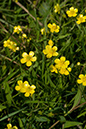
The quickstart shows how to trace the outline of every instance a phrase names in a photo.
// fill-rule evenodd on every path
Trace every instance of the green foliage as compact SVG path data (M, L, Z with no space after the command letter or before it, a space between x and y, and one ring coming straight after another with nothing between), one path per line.
M86 74L86 41L86 22L79 24L76 23L77 20L76 17L67 17L66 11L71 7L78 8L78 15L82 14L86 17L86 1L80 0L75 0L77 1L71 0L52 0L39 0L34 1L28 0L21 0L17 3L12 0L4 0L0 2L0 14L1 12L0 22L0 80L0 126L2 129L6 128L7 124L10 123L14 126L16 126L20 129L49 129L53 128L64 129L68 128L73 129L85 129L86 127L86 87L81 84L77 83L78 76L81 74ZM66 60L70 61L71 72L67 75L63 75L58 72L58 73L51 72L50 65L54 65L54 60L62 56L66 56ZM31 96L25 97L23 93L15 90L16 85L18 80L28 81L30 85L36 85L35 93ZM54 42L54 46L58 48L57 53L58 51L59 55L55 57L48 58L44 55L43 51L48 43L50 39ZM37 60L33 62L31 66L29 67L26 66L26 63L22 64L20 61L22 57L23 52L30 53L28 52L33 51L35 56L37 57ZM4 47L4 41L8 41L6 40L10 39L18 45L19 49L14 52L10 49L8 47ZM59 32L57 33L51 33L48 27L48 23L54 23L60 27ZM17 25L21 26L22 30L19 34L14 33L14 26L19 26ZM59 14L54 12L54 6L59 3L61 9ZM45 28L45 32L42 36L41 31L42 28ZM27 34L27 38L23 38L22 34ZM77 65L77 62L80 62L80 65Z
M64 124L64 129L67 128L79 125L83 124L82 123L78 122L71 121L73 122L69 121L65 121L67 122Z

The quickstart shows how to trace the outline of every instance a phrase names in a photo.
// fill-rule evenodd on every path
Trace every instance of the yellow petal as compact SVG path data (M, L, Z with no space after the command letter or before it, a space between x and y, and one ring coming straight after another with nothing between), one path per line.
M19 80L17 81L18 85L19 85L23 83L22 80Z
M29 85L28 81L24 81L24 85L27 84Z
M29 54L30 56L34 56L34 52L32 51L30 51Z
M53 55L54 56L58 56L58 52L54 52Z
M33 90L32 89L30 93L31 95L36 91Z
M22 57L26 57L28 54L25 52L23 52Z
M13 129L18 129L18 127L17 126L13 126Z
M86 81L82 83L84 87L85 86L86 86Z
M50 54L49 52L47 55L47 58L51 58L52 56L51 52Z
M55 66L51 65L50 68L51 68L51 72L53 72L58 73L58 72Z
M26 67L27 65L28 67L32 65L32 63L33 62L29 61L26 63Z
M70 61L65 61L65 65L68 66L70 63Z
M60 60L59 59L55 59L54 61L55 63L59 63Z
M20 87L19 86L15 86L15 90L19 91L20 89Z
M49 22L48 27L49 28L53 27L52 26Z
M7 124L7 128L9 129L13 126L11 124Z
M59 29L55 29L55 32L58 33L59 31Z
M82 80L78 79L77 82L79 84L83 83L82 82Z
M70 72L71 72L71 68L69 67L66 69Z
M46 56L47 53L46 48L45 50L44 48L43 52Z
M67 59L63 56L61 57L60 58L61 61L65 61Z
M75 12L78 12L78 9L76 7Z
M85 75L81 74L80 73L79 78L83 78L84 76Z
M84 16L84 19L86 19L86 16Z
M52 40L49 40L48 43L50 46L54 46L52 45L54 44Z
M57 49L57 47L55 46L51 49L54 51L58 50Z
M33 62L37 60L37 57L35 56L33 57L32 57L31 61L33 61Z
M22 64L26 62L26 59L24 58L23 57L20 61Z
M35 85L31 85L31 88L34 89L37 87Z
M66 75L70 74L69 73L66 69L64 74Z
M30 95L29 91L28 93L27 91L24 95L26 96L24 97L29 97Z
M69 16L70 11L66 11L66 12Z
M74 9L74 7L71 7L70 10L73 11Z
M80 21L76 21L77 25L78 24L82 23Z

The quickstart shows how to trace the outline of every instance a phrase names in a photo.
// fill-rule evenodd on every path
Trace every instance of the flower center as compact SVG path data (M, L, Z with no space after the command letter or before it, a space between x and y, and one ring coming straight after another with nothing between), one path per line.
M56 29L56 25L53 25L52 28L54 31Z

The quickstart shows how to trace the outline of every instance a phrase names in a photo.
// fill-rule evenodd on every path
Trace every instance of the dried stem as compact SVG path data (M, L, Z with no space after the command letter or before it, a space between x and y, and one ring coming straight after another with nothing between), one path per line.
M30 13L21 3L17 2L16 3L17 5L21 7L24 11L36 21L36 18L31 14ZM44 25L39 21L38 22L40 26L42 26Z
M53 124L49 129L53 128L55 125L59 123L59 120Z

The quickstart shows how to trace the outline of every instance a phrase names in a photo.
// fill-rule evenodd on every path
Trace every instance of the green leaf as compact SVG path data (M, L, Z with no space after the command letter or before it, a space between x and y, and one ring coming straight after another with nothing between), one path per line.
M83 124L80 122L70 121L66 121L66 123L64 125L64 129L67 128L75 126Z
M81 99L81 94L82 96L80 89L78 89L78 91L76 95L75 94L75 98L74 103L72 108L78 105Z
M5 92L8 105L10 106L12 102L12 98L10 88L8 82L4 82L3 84L5 88Z
M81 118L80 117L85 115L86 113L86 111L77 116L77 118Z
M19 124L19 126L23 129L24 129L23 123L20 117L18 118Z
M43 122L50 121L48 118L43 116L44 117L39 117L35 116L36 121Z
M60 118L60 122L62 123L66 122L66 120L64 116L59 116Z
M8 118L9 117L13 116L26 109L28 107L25 107L21 109L11 113L1 118L0 121L2 121Z
M6 82L14 76L19 70L18 68L14 73L15 67L9 74L5 80L4 81Z
M71 35L72 34L68 34L64 35L58 36L57 40L62 39Z
M49 75L48 74L48 79L51 86L52 87L56 88L55 84L53 83Z
M6 106L3 106L1 103L0 106L0 113L4 108L5 110Z
M39 8L39 11L40 15L45 16L43 17L47 17L48 14L49 16L50 9L49 4L47 2L43 2Z

